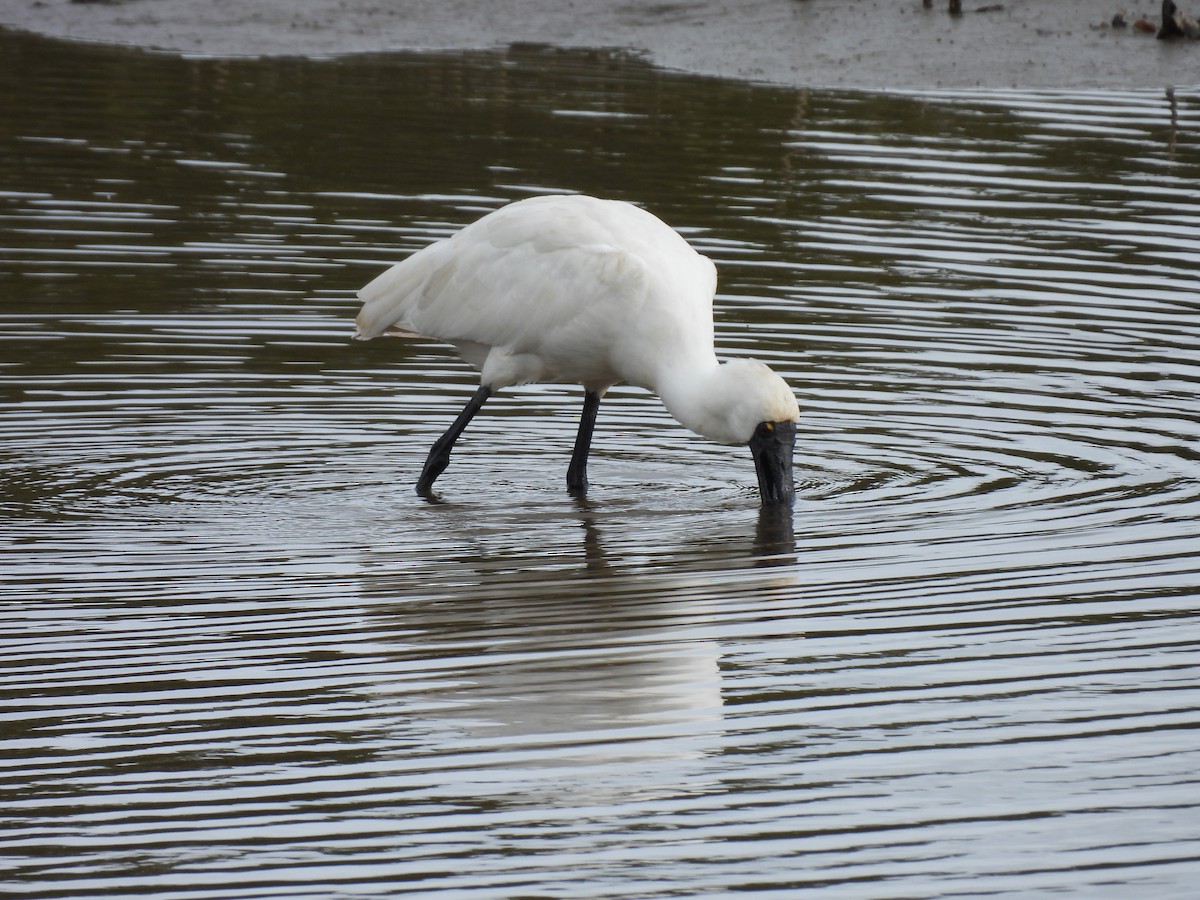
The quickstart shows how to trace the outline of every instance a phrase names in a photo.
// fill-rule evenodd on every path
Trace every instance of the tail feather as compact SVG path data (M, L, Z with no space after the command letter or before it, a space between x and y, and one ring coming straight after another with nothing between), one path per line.
M408 339L418 339L426 336L416 331L396 325L387 328L383 333L386 336Z
M363 302L363 306L356 319L357 330L356 339L367 340L381 335L403 320L411 299L419 296L425 277L422 268L407 265L408 259L383 272L359 291L358 296Z

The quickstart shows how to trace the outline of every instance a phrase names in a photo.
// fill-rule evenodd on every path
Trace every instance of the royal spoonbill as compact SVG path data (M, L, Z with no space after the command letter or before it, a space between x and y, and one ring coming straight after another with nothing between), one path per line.
M668 410L682 425L715 442L749 444L764 507L793 504L792 456L799 410L793 393L781 377L760 362L743 358L720 363L714 352L712 304L716 286L715 266L661 220L635 205L580 195L538 196L514 202L488 214L449 237L424 248L386 270L358 292L363 306L357 318L357 338L364 340L385 334L436 339L450 344L481 373L481 385L448 430L434 443L415 487L428 498L434 481L445 469L456 440L489 397L501 388L535 382L580 383L586 394L567 477L567 489L576 496L586 493L588 453L600 400L612 385L623 381L656 392Z

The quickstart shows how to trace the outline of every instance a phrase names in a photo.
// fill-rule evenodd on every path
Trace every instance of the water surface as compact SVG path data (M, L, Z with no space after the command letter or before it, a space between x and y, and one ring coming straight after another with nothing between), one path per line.
M664 73L618 56L518 48L509 53L257 61L188 60L0 35L0 521L4 890L27 898L392 896L541 897L794 896L799 887L849 899L980 895L1187 896L1200 872L1198 788L1200 515L1200 163L1197 92L884 94L799 91ZM581 396L571 388L528 387L489 401L439 483L444 503L426 504L410 489L429 445L473 390L475 374L436 344L351 341L355 289L393 261L513 198L574 190L639 202L665 218L718 263L717 336L725 353L763 358L794 384L804 412L797 454L798 501L791 520L760 519L749 455L690 436L645 392L617 387L602 406L586 503L562 488Z

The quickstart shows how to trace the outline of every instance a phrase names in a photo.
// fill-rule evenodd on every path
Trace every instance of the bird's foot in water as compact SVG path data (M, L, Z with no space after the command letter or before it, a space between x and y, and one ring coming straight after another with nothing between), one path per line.
M429 500L432 495L432 486L436 480L448 466L450 455L450 446L444 446L445 440L444 436L432 448L415 486L416 493Z

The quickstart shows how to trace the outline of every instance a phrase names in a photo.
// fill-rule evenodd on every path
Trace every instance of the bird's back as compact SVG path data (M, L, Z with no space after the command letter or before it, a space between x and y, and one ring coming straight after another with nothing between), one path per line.
M424 248L381 274L358 293L364 304L358 319L359 338L367 339L394 329L455 343L477 365L486 357L507 384L529 381L574 381L599 385L624 380L649 387L656 358L682 344L711 353L715 268L677 233L648 212L626 203L574 195L538 197L512 203L476 221L450 238Z

